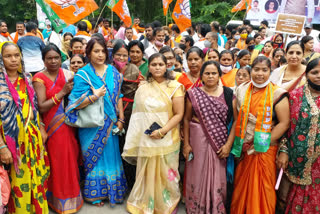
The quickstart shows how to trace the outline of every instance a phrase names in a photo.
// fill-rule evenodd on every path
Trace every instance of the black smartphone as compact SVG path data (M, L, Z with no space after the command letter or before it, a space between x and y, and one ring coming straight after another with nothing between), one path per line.
M148 128L150 129L145 130L145 134L150 135L151 135L153 131L163 128L156 122L155 122Z

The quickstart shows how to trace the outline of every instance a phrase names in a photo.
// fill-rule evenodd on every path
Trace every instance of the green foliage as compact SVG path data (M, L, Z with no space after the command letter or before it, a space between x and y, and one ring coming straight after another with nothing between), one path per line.
M0 15L0 19L4 19L7 22L9 29L10 32L15 30L15 23L18 21L22 21L26 20L35 19L36 17L36 8L35 1L33 0L0 0L0 9L1 7Z

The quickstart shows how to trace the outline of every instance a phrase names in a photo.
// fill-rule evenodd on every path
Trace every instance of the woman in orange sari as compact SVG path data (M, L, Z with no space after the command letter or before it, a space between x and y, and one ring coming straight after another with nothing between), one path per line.
M188 89L202 86L202 84L200 78L200 70L204 61L205 56L203 52L200 48L196 47L192 47L187 53L186 58L187 56L187 61L189 69L189 72L183 73L182 74L177 80L179 82L184 85L185 89L188 90Z
M275 213L276 203L275 182L276 184L276 156L278 149L278 139L285 133L289 126L290 117L289 110L289 103L286 91L280 88L269 81L269 77L271 72L271 61L264 56L259 56L253 61L251 76L251 82L239 86L236 91L238 115L235 132L235 141L231 153L240 159L235 174L234 189L231 206L231 214L240 214L244 213L251 214L270 214Z
M234 54L232 54L232 52L228 50L225 50L220 53L220 69L222 70L222 74L221 81L224 86L229 87L234 87L235 85L235 78L237 71L238 70L233 68L234 58ZM243 53L247 51L239 51L239 53L238 54L242 52Z
M48 151L51 169L48 185L48 190L47 194L49 206L57 213L75 213L82 207L83 201L80 186L80 179L78 163L80 155L80 148L75 136L76 134L75 129L69 126L64 123L65 115L65 100L72 89L73 85L73 72L60 68L61 64L61 55L60 51L56 45L50 44L43 49L42 56L47 70L36 74L33 79L33 84L38 98L39 110L42 116L48 135L47 147Z

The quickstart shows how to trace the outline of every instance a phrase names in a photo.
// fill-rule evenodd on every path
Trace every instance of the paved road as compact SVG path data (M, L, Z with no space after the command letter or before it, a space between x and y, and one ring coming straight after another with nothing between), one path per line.
M100 214L104 213L113 214L127 214L125 202L124 204L117 205L116 207L112 208L106 203L103 207L97 207L87 203L83 203L85 204L83 206L78 213L79 214ZM183 214L185 213L185 209L183 204L180 203L179 208L178 214ZM50 214L54 214L56 212L50 211Z

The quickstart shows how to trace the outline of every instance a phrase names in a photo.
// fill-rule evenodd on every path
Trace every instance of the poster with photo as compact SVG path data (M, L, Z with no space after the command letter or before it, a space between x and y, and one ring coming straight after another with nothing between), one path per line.
M252 0L251 8L248 12L246 18L253 21L258 21L267 20L271 24L275 24L277 19L278 13L292 14L297 15L306 16L307 18L306 23L320 24L320 0Z

